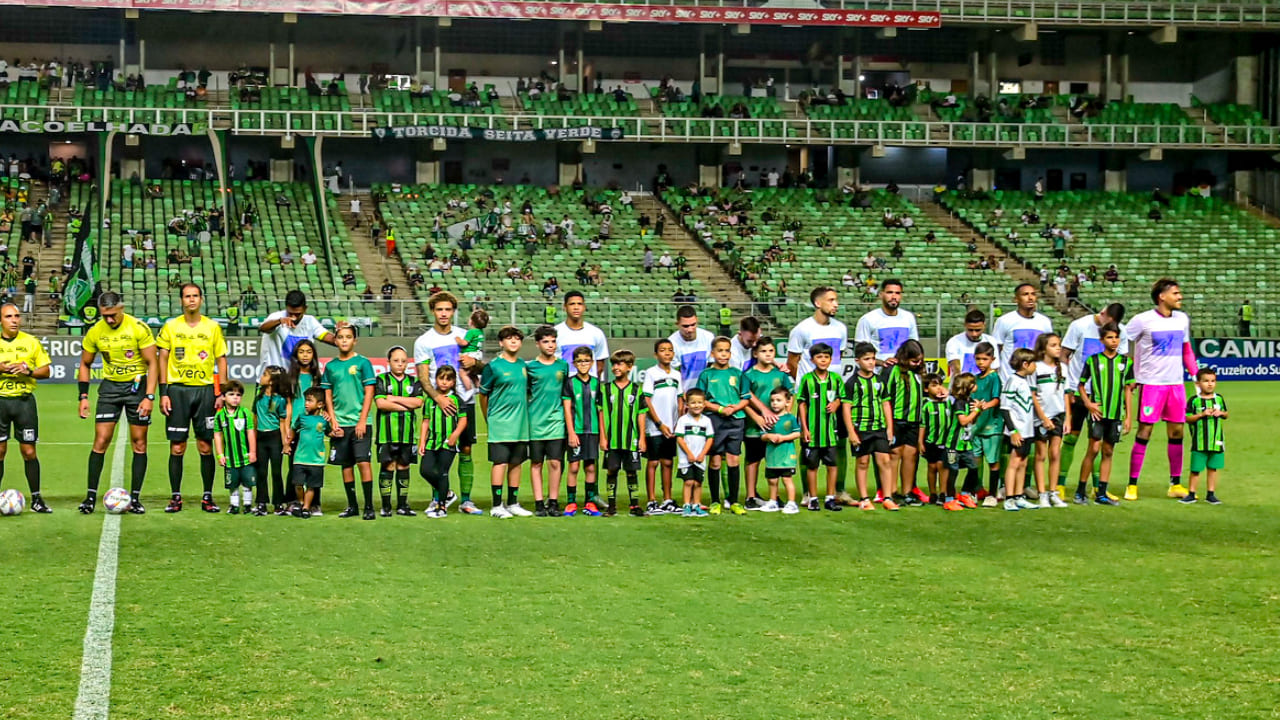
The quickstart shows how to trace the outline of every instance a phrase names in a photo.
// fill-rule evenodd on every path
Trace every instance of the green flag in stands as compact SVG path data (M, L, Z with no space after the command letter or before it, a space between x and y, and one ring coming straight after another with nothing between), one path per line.
M86 205L80 228L74 239L74 253L72 257L72 269L67 279L63 297L64 313L74 317L80 316L81 310L93 297L98 284L99 274L92 241L89 236L93 226L92 215L92 202ZM96 186L91 192L96 193Z

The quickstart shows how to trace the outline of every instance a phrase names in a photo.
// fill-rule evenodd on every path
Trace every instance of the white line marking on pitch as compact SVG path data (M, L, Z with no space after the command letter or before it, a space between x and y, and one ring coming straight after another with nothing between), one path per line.
M109 715L113 651L112 646L121 516L104 512L103 523L86 633L84 637L80 684L74 712L73 720L106 720ZM129 441L125 423L121 423L116 437L110 488L123 486L125 448Z

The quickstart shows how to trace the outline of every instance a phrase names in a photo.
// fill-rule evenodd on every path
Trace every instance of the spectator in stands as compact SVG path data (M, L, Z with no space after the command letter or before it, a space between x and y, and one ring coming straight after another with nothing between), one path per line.
M134 258L136 251L130 240L125 239L122 249L122 257L121 266L125 269L132 269L134 265Z
M185 263L190 261L190 258L183 253L180 249L175 247L176 248L171 249L167 256L168 264L175 265ZM70 271L69 266L66 272Z
M847 270L842 279L842 285L845 287L855 287L856 281L852 270Z
M251 313L257 310L259 306L259 299L257 294L252 285L249 283L241 294L240 301L240 306L245 313Z
M156 260L154 255L147 255L145 261L145 268L149 270L153 270L157 268Z
M932 244L937 241L937 237L934 231L930 230L926 234L922 240L927 244Z
M658 266L665 270L670 270L674 265L674 261L668 250L664 250L658 261Z
M912 216L908 215L903 215L899 222L901 228L910 233L914 227L914 220Z
M301 257L301 261L304 266L311 266L316 264L318 258L316 254L309 248Z
M1044 200L1044 178L1039 176L1034 185L1034 197L1037 202Z
M872 251L868 251L862 262L864 268L873 269L881 265L881 261L874 255Z
M288 247L285 247L280 256L281 265L287 266L292 264L294 260L294 256Z
M1153 204L1150 209L1147 215L1148 219L1158 223L1162 221L1163 217L1158 205Z
M428 274L434 277L443 277L445 273L449 268L445 261L438 257L432 259L428 265Z
M1161 190L1158 186L1152 190L1151 198L1153 202L1162 205L1166 207L1170 207L1170 200Z
M890 252L891 256L896 259L901 259L904 255L904 249L899 238L899 240L895 240L894 244Z
M380 289L380 294L383 301L384 312L389 314L392 310L390 301L394 296L397 286L391 282L389 277L385 279Z
M559 289L558 282L553 275L544 282L541 293L549 299L554 299Z
M343 272L342 281L344 288L356 287L356 276L349 268Z
M1025 242L1020 239L1018 232L1015 228L1010 228L1006 235L1005 239L1008 245L1015 248L1021 242Z
M421 287L425 282L425 278L416 266L410 266L407 276L411 287L415 289Z
M274 248L268 248L265 254L264 258L267 263L271 265L279 265L281 262L280 253Z
M644 254L642 263L644 272L647 274L651 274L655 263L654 253L650 247L646 245L644 248Z
M1120 279L1117 267L1115 264L1111 264L1105 272L1104 275L1104 279L1109 283L1114 284L1118 283Z

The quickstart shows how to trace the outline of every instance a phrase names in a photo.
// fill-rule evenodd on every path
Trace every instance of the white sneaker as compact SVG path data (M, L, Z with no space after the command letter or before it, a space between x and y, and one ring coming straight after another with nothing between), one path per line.
M1051 502L1050 497L1057 499L1057 493L1046 493L1039 494L1038 507L1043 509L1047 509L1051 507Z
M761 512L769 513L778 512L780 508L776 500L769 500L762 505L758 510Z
M430 509L425 513L426 518L437 519L446 517L447 513L438 507Z
M425 512L429 514L438 510L440 506L438 500L432 500L427 508Z
M1013 500L1019 509L1038 509L1039 505L1028 500L1024 497L1020 496Z
M998 506L999 502L995 496L989 495L983 499L982 506L988 508L994 508Z
M722 506L724 510L730 510L731 506L728 500L726 499L727 500L722 500Z
M1057 493L1050 495L1050 506L1053 508L1065 508L1069 506Z
M512 513L504 506L495 506L491 511L491 517L502 519L508 519L513 517Z
M807 507L810 503L812 497L806 493L803 496L802 500L800 504Z
M781 512L784 514L791 515L798 514L800 511L795 501L790 501L782 508Z
M1004 510L1009 511L1017 511L1021 509L1014 499L1006 499L1003 504Z
M451 490L448 494L445 501L444 506L446 510L459 500L459 496Z
M520 517L529 517L533 515L533 513L525 509L518 504L512 504L504 506L504 508L511 516Z

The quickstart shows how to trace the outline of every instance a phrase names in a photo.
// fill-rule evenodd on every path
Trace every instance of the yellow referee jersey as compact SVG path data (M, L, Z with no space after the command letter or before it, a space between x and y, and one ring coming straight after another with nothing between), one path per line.
M100 354L103 360L103 379L128 383L146 375L147 367L141 351L156 344L150 329L142 322L127 314L122 314L119 327L113 328L104 320L100 320L92 326L83 338L83 350Z
M20 332L11 340L0 337L0 364L24 363L33 371L52 362L49 356L37 338L24 332ZM0 397L14 398L29 395L35 391L36 379L23 374L16 375L0 373Z
M216 368L215 359L227 355L227 347L221 327L215 321L203 316L195 327L189 326L183 316L169 319L162 327L155 341L159 348L168 351L167 370L167 383L194 386L207 386L212 384Z

